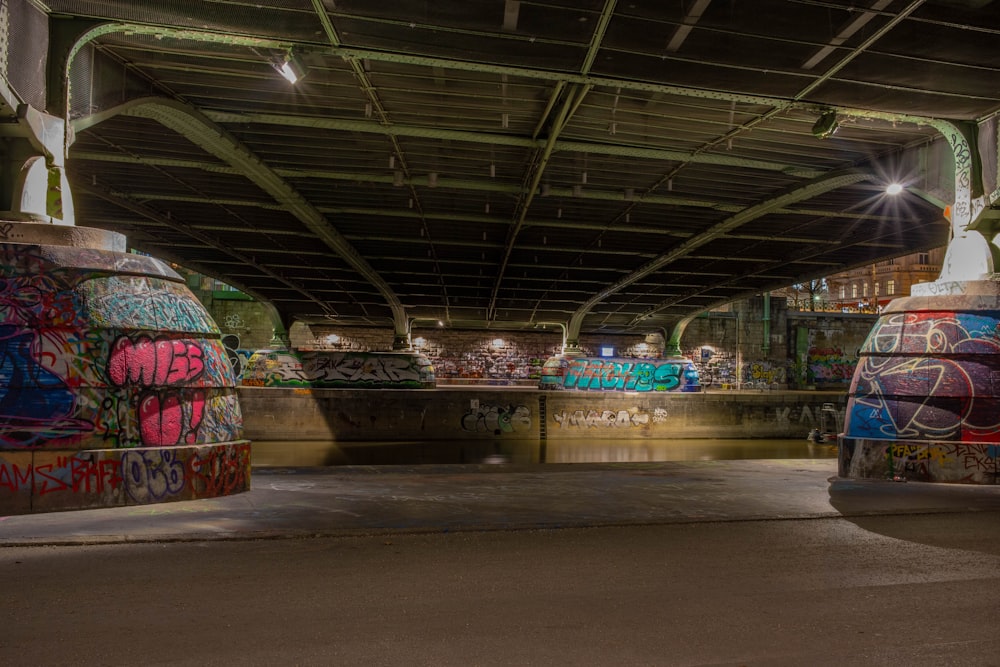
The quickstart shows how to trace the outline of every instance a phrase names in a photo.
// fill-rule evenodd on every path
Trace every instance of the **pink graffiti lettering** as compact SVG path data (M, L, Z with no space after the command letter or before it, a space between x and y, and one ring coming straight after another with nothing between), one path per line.
M196 389L187 402L187 414L180 395L173 393L163 395L157 394L149 394L141 398L138 411L141 438L144 446L167 446L181 444L182 435L188 444L196 443L198 430L203 418L206 400L204 392Z
M196 391L189 402L189 406L191 411L190 422L190 428L186 436L186 442L189 444L196 444L198 431L203 417L206 403L204 392Z
M108 363L108 374L112 383L118 386L135 385L148 387L177 385L198 378L204 370L203 349L192 341L164 339L153 340L149 337L143 336L134 341L126 337L118 339L113 346Z

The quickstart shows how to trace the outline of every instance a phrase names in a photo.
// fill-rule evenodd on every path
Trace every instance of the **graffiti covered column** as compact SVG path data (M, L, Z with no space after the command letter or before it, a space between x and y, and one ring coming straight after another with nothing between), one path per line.
M249 443L242 439L242 421L232 373L216 326L176 273L156 259L104 248L55 244L53 229L76 230L29 223L0 223L6 238L0 248L0 514L137 504L211 497L249 489Z
M11 83L13 77L27 90L35 88L23 72L7 72L5 57L0 57L0 114L7 120L0 129L6 151L0 157L13 181L0 186L0 515L213 497L248 490L250 481L249 442L244 439L235 383L218 328L176 272L158 259L127 253L123 235L76 225L65 169L65 120L34 108L18 96ZM0 30L7 30L6 3L0 3ZM22 2L24 12L38 11Z
M997 146L977 146L978 127L964 130L946 123L936 123L954 150L956 171L955 202L946 213L952 223L952 235L941 276L937 281L913 286L912 296L891 301L863 346L850 391L845 427L840 448L839 472L840 476L980 484L997 484L1000 453L1000 278L994 271L996 211L990 207L997 201L998 190L985 195L984 181L996 180L997 174L983 175L979 150L997 150Z

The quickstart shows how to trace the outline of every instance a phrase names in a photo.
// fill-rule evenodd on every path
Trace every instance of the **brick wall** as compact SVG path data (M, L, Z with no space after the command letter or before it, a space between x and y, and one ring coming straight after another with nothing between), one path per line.
M705 387L744 385L778 387L812 386L847 389L856 359L856 353L875 320L875 316L788 311L783 299L771 298L769 324L765 326L762 297L739 302L726 312L711 312L690 322L681 339L681 352L698 366ZM562 350L562 329L557 327L529 330L463 330L433 327L415 327L411 336L412 346L432 360L438 380L528 384L537 379L544 360ZM360 351L391 351L394 335L389 327L345 327L296 323L288 334L293 350ZM272 345L273 325L267 310L255 301L215 298L209 293L203 300L223 333L238 337L237 347L246 352ZM663 332L630 335L581 335L580 344L584 356L602 356L602 348L611 346L613 357L662 358L665 345ZM796 350L797 329L806 328L807 349Z
M431 359L438 380L536 381L546 359L560 352L562 345L562 328L512 331L492 330L459 330L447 328L415 328L410 336L413 348ZM390 350L392 343L392 331L384 328L339 327L322 324L309 325L298 323L291 328L290 343L294 349L304 350L355 351ZM615 356L656 358L662 355L663 339L660 334L648 335L581 336L581 346L586 355L599 356L602 347L613 347Z

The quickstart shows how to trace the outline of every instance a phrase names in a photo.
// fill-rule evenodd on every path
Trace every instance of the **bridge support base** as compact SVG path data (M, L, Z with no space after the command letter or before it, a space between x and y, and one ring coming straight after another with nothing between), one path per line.
M1000 283L996 280L968 281L941 281L914 286L914 296L893 300L873 328L861 352L849 396L844 433L840 441L839 474L844 477L997 485L1000 456Z
M235 382L217 326L175 271L157 259L125 252L125 237L111 232L72 226L0 221L0 515L148 503L218 496L248 490L250 479L249 442L242 437L242 422Z

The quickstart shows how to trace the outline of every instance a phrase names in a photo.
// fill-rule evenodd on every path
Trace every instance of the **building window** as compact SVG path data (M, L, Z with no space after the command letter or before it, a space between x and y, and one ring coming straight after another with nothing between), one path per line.
M929 253L922 252L917 254L917 264L926 265L930 264L929 257Z
M852 298L855 299L858 297L858 288L857 284L852 284Z
M866 299L869 295L869 286L867 282L866 282L862 284L862 296Z
M874 282L874 297L878 297L880 293L880 283L876 282L875 284Z
M841 299L845 299L846 297L846 286L844 285L840 285L839 288L839 298Z
M887 290L886 288L887 295L895 295L895 282L892 278L887 281Z

